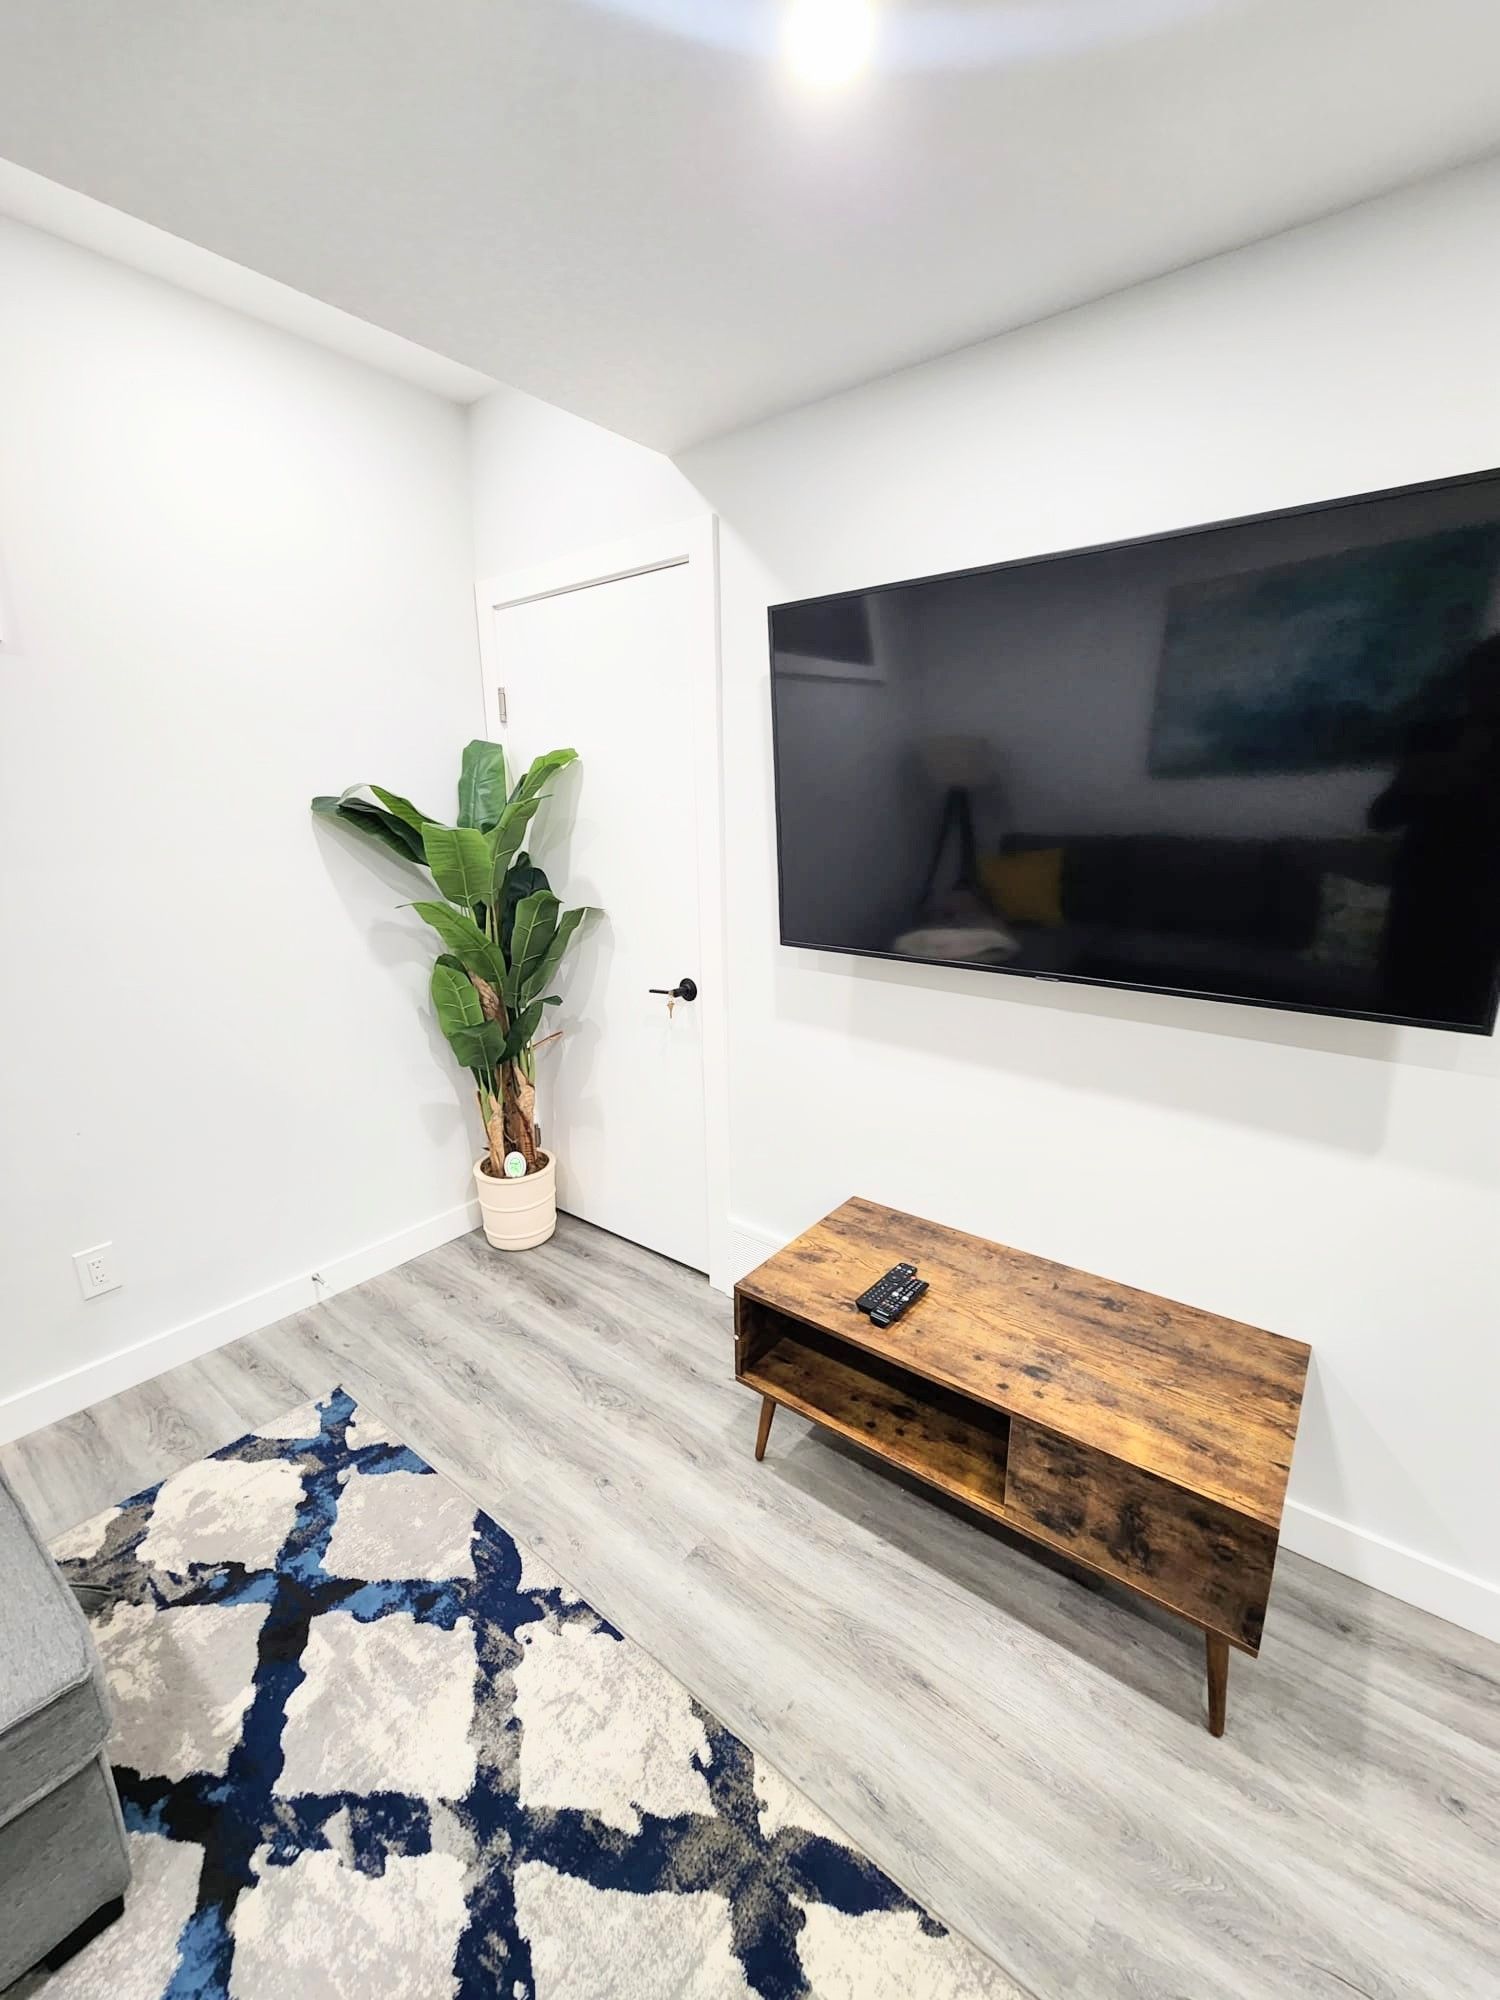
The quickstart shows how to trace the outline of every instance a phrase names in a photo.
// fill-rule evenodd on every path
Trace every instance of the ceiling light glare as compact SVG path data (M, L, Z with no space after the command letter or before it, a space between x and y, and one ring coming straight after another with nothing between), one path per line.
M869 66L875 39L875 16L871 0L789 0L785 13L782 48L791 71L806 85L824 89L848 85Z

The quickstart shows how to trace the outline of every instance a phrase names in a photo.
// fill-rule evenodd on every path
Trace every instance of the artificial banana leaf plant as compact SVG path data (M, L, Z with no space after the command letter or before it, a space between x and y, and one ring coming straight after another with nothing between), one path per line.
M459 1063L473 1074L488 1140L489 1172L501 1176L506 1154L519 1153L529 1174L541 1164L535 1121L535 1049L545 1009L561 998L548 990L565 952L589 908L563 909L541 869L530 861L522 842L555 774L577 759L571 748L538 756L509 788L502 745L476 739L462 753L456 825L449 826L420 811L411 801L378 785L355 785L339 795L315 797L311 808L376 840L403 861L427 870L444 900L418 900L410 906L432 927L445 947L432 968L431 995L438 1020Z

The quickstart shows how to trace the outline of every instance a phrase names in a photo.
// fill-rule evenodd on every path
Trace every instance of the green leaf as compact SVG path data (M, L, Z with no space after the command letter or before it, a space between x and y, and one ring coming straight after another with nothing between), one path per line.
M541 990L549 984L575 931L585 918L598 913L588 905L563 912L557 921L553 935L542 954L531 969L514 982L515 1000L523 1006L530 1003ZM514 969L515 959L512 955L511 964Z
M311 800L312 810L321 816L336 819L350 828L376 840L403 861L421 863L426 859L419 834L392 814L375 805L352 796L364 788L357 786L337 797L323 795Z
M488 831L496 825L507 802L505 757L502 745L475 738L463 750L458 792L458 825Z
M502 888L511 863L518 852L527 827L539 808L547 780L558 770L575 761L578 754L570 748L547 753L535 759L513 789L507 804L490 836L494 859L493 892L496 902L504 906Z
M484 1019L479 997L461 961L455 956L443 954L434 962L430 984L431 997L440 1026L450 1039L457 1031L482 1026Z
M391 813L419 834L424 826L432 821L432 816L424 814L407 799L380 786L372 784L369 789Z
M511 795L512 802L530 799L539 799L547 782L556 772L577 761L578 754L575 749L568 748L545 753L535 758L518 782Z
M542 1004L538 1002L527 1008L516 1018L504 1040L502 1060L513 1061L523 1053L534 1037L542 1017Z
M434 964L431 981L431 994L439 1023L459 1064L483 1077L497 1065L505 1059L505 1033L496 1022L485 1021L477 994L462 963L455 957L444 953Z
M588 909L563 912L544 872L523 851L522 843L552 777L576 760L576 752L565 748L536 757L507 796L503 746L475 738L463 751L459 784L459 824L450 828L430 819L405 797L379 787L354 786L337 797L319 797L312 802L315 813L340 820L409 862L426 864L446 902L422 901L412 905L446 946L432 968L431 991L436 1016L457 1059L475 1074L482 1090L494 1088L495 1071L507 1061L525 1061L547 1008L561 1004L559 995L544 990ZM474 980L500 988L512 1016L508 1028L487 1019ZM499 944L487 934L486 919L499 915Z
M506 992L507 1005L515 1008L533 979L555 935L560 904L558 898L549 890L542 890L524 898L517 906L508 961L509 977Z
M528 824L535 814L541 802L538 797L513 801L506 806L493 830L485 837L489 843L491 878L487 892L495 902L503 904L505 879L512 861L519 850Z
M471 905L489 901L491 873L491 852L486 836L473 829L444 827L430 822L421 831L427 863L441 892L453 902Z
M462 1066L472 1071L478 1079L487 1083L493 1072L506 1060L504 1032L496 1022L486 1021L480 1027L461 1029L448 1037L453 1053Z
M504 900L501 906L500 940L502 952L509 958L515 913L519 904L526 896L549 887L548 878L542 869L532 864L523 851L517 855L506 875Z
M462 911L446 903L419 901L410 905L438 934L447 948L467 971L481 977L499 993L503 992L506 981L506 965L501 953L473 920Z

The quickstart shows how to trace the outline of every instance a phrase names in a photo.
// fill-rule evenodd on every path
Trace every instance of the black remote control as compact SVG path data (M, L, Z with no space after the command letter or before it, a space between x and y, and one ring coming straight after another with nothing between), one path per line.
M870 1313L871 1324L877 1327L887 1328L896 1322L929 1288L928 1281L913 1277L891 1298Z
M855 1300L856 1309L862 1312L869 1313L903 1287L915 1276L916 1266L907 1261L895 1265Z

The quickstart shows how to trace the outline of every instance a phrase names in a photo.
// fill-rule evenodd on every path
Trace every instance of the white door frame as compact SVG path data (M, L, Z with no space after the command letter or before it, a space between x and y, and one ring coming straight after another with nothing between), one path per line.
M483 579L475 585L485 725L501 741L507 732L498 715L497 690L505 680L494 613L521 604L662 569L686 567L692 592L692 622L701 635L703 668L691 688L692 793L697 855L700 984L705 992L700 1026L704 1092L705 1180L710 1282L727 1291L737 1274L729 1229L727 1033L728 998L724 933L722 722L717 517L709 512L640 535Z

